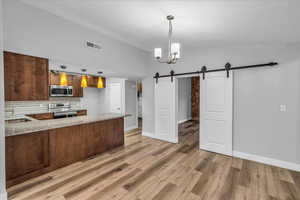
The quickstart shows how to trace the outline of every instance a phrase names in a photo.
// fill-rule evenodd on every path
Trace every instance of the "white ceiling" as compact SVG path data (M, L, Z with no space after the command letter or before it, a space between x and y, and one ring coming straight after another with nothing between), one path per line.
M174 27L174 39L182 44L183 48L188 47L197 47L233 45L256 45L283 44L300 42L300 2L296 0L189 0L166 1L152 0L63 0L21 0L24 2L93 29L117 39L128 43L142 49L150 51L154 48L166 44L168 27L166 15L171 14L175 16Z

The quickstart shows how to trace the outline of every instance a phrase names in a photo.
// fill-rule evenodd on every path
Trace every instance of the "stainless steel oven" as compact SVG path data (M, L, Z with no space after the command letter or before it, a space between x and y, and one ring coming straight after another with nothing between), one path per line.
M72 110L70 103L56 103L52 104L52 103L48 105L49 112L54 113L54 117L55 119L60 118L74 117L77 116L77 112L76 110Z
M73 87L71 86L65 86L55 85L51 85L50 88L50 96L55 97L72 97L73 95Z

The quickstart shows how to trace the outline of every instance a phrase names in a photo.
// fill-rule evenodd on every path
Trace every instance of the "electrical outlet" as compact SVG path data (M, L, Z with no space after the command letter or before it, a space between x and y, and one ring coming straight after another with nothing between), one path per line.
M286 112L286 105L282 104L281 106L280 104L280 111L282 112Z

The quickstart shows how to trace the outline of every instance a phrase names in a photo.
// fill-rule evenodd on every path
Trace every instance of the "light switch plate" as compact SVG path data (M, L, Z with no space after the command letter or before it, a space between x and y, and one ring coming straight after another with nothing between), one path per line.
M280 104L280 111L282 112L286 112L286 105L282 104L281 106Z

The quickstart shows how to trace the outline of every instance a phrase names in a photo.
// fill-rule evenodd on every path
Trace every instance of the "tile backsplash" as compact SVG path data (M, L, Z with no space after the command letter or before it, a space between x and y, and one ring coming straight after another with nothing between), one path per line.
M48 104L51 103L70 103L72 109L85 109L81 104L80 98L50 98L50 100L48 101L6 101L5 104L5 115L6 117L10 117L15 115L19 115L30 114L47 112L48 110Z

